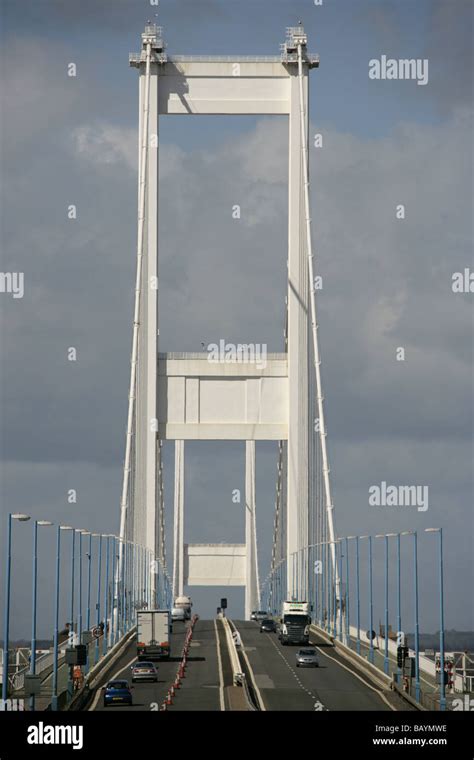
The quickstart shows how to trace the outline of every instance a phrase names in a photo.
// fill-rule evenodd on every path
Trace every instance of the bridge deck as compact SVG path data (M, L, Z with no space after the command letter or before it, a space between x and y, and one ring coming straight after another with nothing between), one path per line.
M256 682L267 710L294 710L313 711L317 709L371 711L407 710L407 705L400 698L389 691L384 691L372 685L368 679L354 670L334 651L333 647L312 636L312 640L316 643L320 661L319 668L297 668L295 662L298 646L282 646L275 634L260 633L258 624L254 622L234 621L241 635L243 644L255 676Z
M173 705L169 706L167 710L220 710L219 689L219 679L214 621L203 621L199 620L195 626L185 676L180 688L176 692ZM104 707L100 689L96 694L90 709L98 711L117 711L132 710L145 711L159 709L170 687L174 681L178 669L187 626L174 622L171 638L171 657L169 661L158 661L159 683L134 683L133 698L134 703L131 707L125 706ZM107 680L118 678L126 678L131 684L131 672L130 667L136 660L136 643L134 639L121 657Z

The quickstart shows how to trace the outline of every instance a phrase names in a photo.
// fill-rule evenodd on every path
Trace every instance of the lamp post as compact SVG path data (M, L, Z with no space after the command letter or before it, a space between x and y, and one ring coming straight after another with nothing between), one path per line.
M420 697L420 685L419 662L419 610L418 587L418 552L417 531L404 531L401 535L413 535L414 565L414 607L415 629L415 692L416 700L419 701Z
M415 679L415 691L417 702L420 698L420 683L419 660L419 601L418 578L418 546L417 533L415 530L413 534L414 542L414 577L415 599Z
M327 564L326 561L326 546L323 542L322 546L321 557L321 567L322 571L321 576L321 627L326 630L326 620L328 620L328 610L329 606L327 600L327 592L326 569Z
M70 618L69 641L69 645L72 646L74 645L74 592L75 586L74 582L75 578L75 533L76 533L75 529L71 529L71 585L70 608Z
M373 579L372 546L372 536L368 535L358 536L359 539L368 539L368 570L369 592L369 660L373 665L374 661L373 631Z
M368 535L369 559L369 604L370 616L369 614L370 644L369 659L372 664L374 663L373 629L373 578L372 545L372 536Z
M57 564L56 593L55 626L53 674L53 693L51 707L52 710L57 710L58 700L58 678L59 634L59 608L60 604L59 593L60 577L59 579L60 565L60 531L72 531L72 557L73 559L71 567L72 568L71 577L72 597L74 588L74 563L75 529L70 526L59 525L58 528L59 532L57 550L57 556L56 560ZM72 666L69 669L67 689L68 699L71 700L73 695L73 689ZM73 646L73 620L71 616L68 632L68 646ZM73 615L73 606L71 606L71 615Z
M348 542L351 540L355 540L356 544L356 609L357 627L356 650L360 656L361 645L360 638L360 568L359 545L359 536L355 536L351 535L346 538L346 554L349 555ZM347 618L348 640L350 647L350 629L349 606L349 602L347 602ZM348 587L349 581L349 562L347 559L346 568L346 582Z
M109 546L111 534L105 535L106 541L106 564L105 587L105 592L104 597L105 603L104 626L103 651L103 655L105 656L107 652L108 638L108 633L107 629L108 623L109 606L108 602L109 598Z
M118 603L116 607L116 599L115 592L116 586L115 582L116 574L116 536L112 535L112 604L111 621L110 642L112 646L115 644L116 618L116 614L118 614Z
M349 597L349 539L347 536L345 539L346 561L345 565L346 567L346 583L345 606L345 627L346 639L345 641L346 645L350 647L350 620Z
M342 592L341 590L339 601L339 611L338 609L339 617L339 637L342 644L343 638L343 625L342 602ZM342 543L342 539L338 539L336 543L339 545L339 578L342 579L343 575L342 573L343 569L343 564Z
M56 555L56 570L55 593L55 621L54 630L53 653L53 667L52 688L51 711L57 711L58 707L58 656L59 634L59 618L60 596L60 560L61 538L61 530L71 530L71 526L64 526L58 525L57 530Z
M9 632L10 610L11 576L11 554L12 532L12 521L17 520L21 522L27 521L31 518L29 515L17 513L9 513L7 524L7 537L6 560L5 583L4 616L4 632L3 655L2 699L4 710L8 696L9 653Z
M389 609L388 594L388 589L389 585L388 580L389 567L388 560L388 538L398 534L393 533L389 534L377 534L375 538L383 538L385 546L385 621L384 625L385 629L384 638L384 671L388 676L389 670L388 634Z
M35 675L36 671L36 644L37 610L37 570L38 560L37 556L38 538L38 527L49 526L53 525L51 521L35 520L33 530L33 574L32 601L32 630L30 656L30 674ZM35 708L35 694L30 695L29 706L32 712Z
M402 634L401 625L401 536L399 532L397 535L397 646L404 646L404 642L401 641ZM400 679L402 674L402 670L397 662L397 668L398 678Z
M89 659L90 641L89 639L90 635L90 609L91 587L91 576L92 554L92 533L89 531L83 531L82 536L89 536L88 546L88 550L85 555L87 559L87 596L86 619L85 629L87 632L86 646L87 650L86 658L85 673L88 672L90 663ZM82 636L82 630L81 632L81 638Z
M445 660L444 637L444 589L443 566L443 528L427 528L424 532L434 533L438 533L439 539L439 595L440 629L440 710L445 712L446 708L445 673Z
M333 595L333 636L335 640L337 637L337 580L336 576L337 554L337 540L329 543L334 543L334 569L332 581L333 581L333 589L332 587Z
M78 626L79 644L82 644L83 614L83 552L82 541L83 537L91 533L85 530L80 530L79 533L79 584L78 593L79 597L78 608Z
M101 575L102 553L102 534L98 534L99 540L98 564L97 569L98 576L97 585L97 601L96 608L97 614L96 619L96 623L99 628L100 624L100 620L101 608L100 604L101 588ZM95 664L99 663L98 662L99 656L99 638L97 636L95 646Z

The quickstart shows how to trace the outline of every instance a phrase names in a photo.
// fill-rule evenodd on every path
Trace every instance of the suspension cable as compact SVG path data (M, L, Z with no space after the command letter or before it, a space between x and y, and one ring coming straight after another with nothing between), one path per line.
M304 188L304 197L306 225L307 254L310 286L311 318L313 341L314 364L315 370L320 439L327 517L329 533L331 556L336 587L336 596L340 600L340 580L336 560L334 523L333 516L333 507L329 474L330 470L328 460L326 441L326 435L320 367L321 363L319 347L313 262L309 188L308 154L303 86L302 43L298 42L298 68L300 107L300 115Z
M120 511L120 538L125 539L127 504L129 497L129 487L135 401L138 354L138 343L140 319L141 290L145 212L148 147L150 88L150 73L151 43L147 41L146 52L145 83L142 138L139 177L139 200L137 246L136 281L131 360L125 454ZM118 572L123 573L122 565L123 543L120 542Z

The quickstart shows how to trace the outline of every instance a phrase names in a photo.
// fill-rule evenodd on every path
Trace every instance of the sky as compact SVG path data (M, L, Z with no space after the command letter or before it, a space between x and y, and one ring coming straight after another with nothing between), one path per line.
M420 531L421 631L438 630L436 538L424 528L444 527L447 628L474 629L473 604L464 591L473 585L473 391L472 292L453 293L452 273L473 270L472 249L472 5L465 0L325 0L318 6L311 0L160 0L158 13L170 54L277 55L288 25L304 22L310 51L320 54L321 66L310 73L310 135L321 133L324 145L310 149L313 230L317 268L324 278L318 302L326 417L337 530L340 536L404 530ZM128 52L138 52L143 24L158 11L146 0L0 0L1 51L0 158L3 179L0 198L1 272L24 272L24 297L1 292L1 547L4 543L7 512L23 511L34 517L105 532L118 532L120 491L125 438L135 262L138 98L137 71L128 67ZM284 117L203 117L191 120L177 116L160 119L160 350L198 351L202 342L266 342L270 351L282 351L286 266L287 182L287 131ZM235 442L186 445L186 542L244 541L244 514L231 502L232 489L244 487L244 446ZM267 573L271 548L277 445L257 444L257 521L261 577ZM28 637L30 628L31 523L14 524L12 636ZM369 506L367 489L380 482L429 486L429 510ZM428 59L429 81L369 79L369 60L382 57ZM53 529L43 528L40 537L40 636L51 635ZM412 550L407 536L403 548L406 629L412 630ZM221 589L193 589L196 607L204 618L214 613ZM165 444L166 525L172 526L172 444ZM377 614L383 615L382 542L375 545ZM243 615L243 589L227 589L233 618ZM76 204L79 218L68 220L67 205ZM235 203L243 208L239 224L231 217ZM68 347L76 347L78 361L68 362ZM66 76L69 62L77 65L77 77ZM396 219L396 205L405 205L405 219ZM68 489L77 490L77 503L68 503ZM405 348L405 361L396 361L396 348Z

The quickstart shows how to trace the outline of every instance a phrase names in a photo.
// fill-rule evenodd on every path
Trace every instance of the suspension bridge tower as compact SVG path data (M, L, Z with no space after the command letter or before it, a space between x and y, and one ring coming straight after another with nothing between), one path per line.
M288 558L309 545L310 484L313 478L311 451L314 421L310 419L310 397L317 398L324 451L325 436L315 314L308 195L308 80L310 71L319 65L318 57L308 53L303 26L289 28L279 56L168 56L161 27L148 23L142 36L142 51L130 56L130 64L139 71L139 175L137 273L126 454L121 507L121 534L149 547L162 564L165 558L161 441L175 441L174 555L173 594L181 595L185 585L243 585L246 590L246 616L260 604L255 511L255 441L279 440L285 472L285 541L281 551ZM232 364L209 362L209 354L159 353L159 209L159 127L161 118L171 114L184 116L245 114L286 116L289 130L287 343L287 352L269 355L264 368L243 355ZM184 465L187 440L240 440L245 446L245 544L184 544L185 497ZM327 519L332 527L332 508L327 457L323 469L326 486ZM298 568L288 562L287 592L290 596Z

